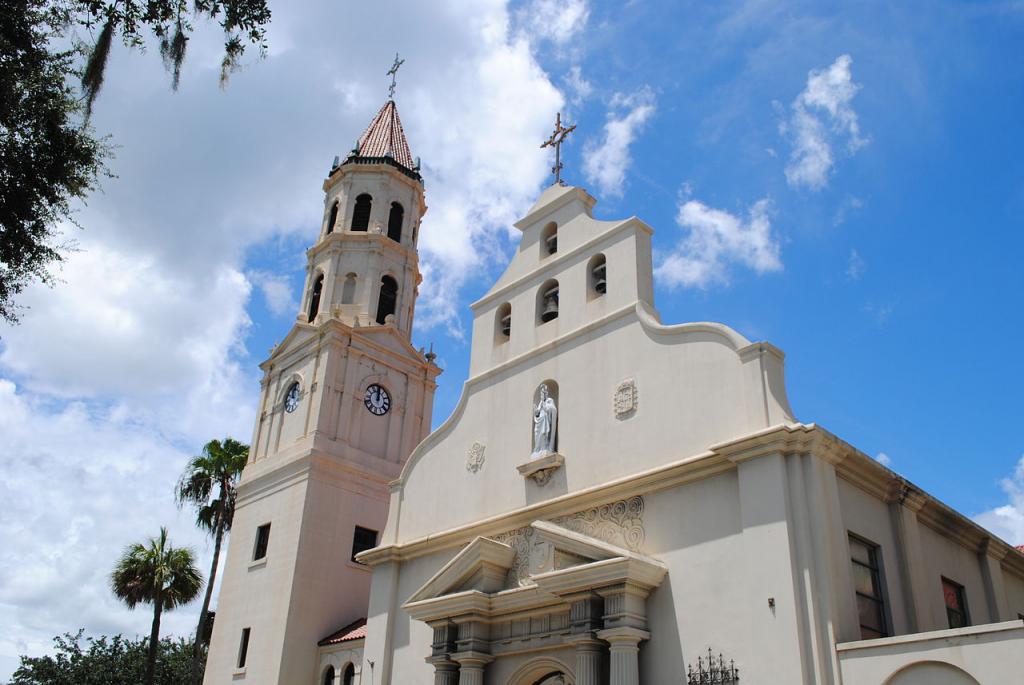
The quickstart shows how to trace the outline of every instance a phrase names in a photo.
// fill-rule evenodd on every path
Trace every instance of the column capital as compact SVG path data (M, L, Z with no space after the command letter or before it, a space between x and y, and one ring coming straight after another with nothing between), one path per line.
M627 626L622 626L599 631L597 637L609 643L613 649L620 645L629 645L636 646L640 642L650 638L650 634L648 631L633 627Z
M459 652L451 654L451 658L459 664L462 668L477 669L482 669L488 664L494 661L495 657L488 653L472 650L469 651Z

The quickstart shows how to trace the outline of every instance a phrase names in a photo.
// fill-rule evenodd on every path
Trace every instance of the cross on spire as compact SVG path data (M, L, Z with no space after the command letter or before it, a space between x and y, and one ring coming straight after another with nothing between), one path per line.
M566 127L562 127L559 111L556 116L556 121L555 128L550 138L540 146L541 148L550 147L554 147L556 151L556 159L555 164L552 168L552 172L555 176L555 182L559 185L565 185L560 176L563 165L560 160L560 146L570 132L571 133L576 128L576 124Z
M398 70L405 60L403 59L399 59L399 54L396 52L395 60L391 68L386 73L392 77L391 83L389 89L389 100L393 100L394 92L396 88L396 76Z

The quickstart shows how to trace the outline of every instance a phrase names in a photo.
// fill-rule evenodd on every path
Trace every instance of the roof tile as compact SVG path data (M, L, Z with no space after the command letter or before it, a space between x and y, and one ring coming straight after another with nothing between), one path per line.
M362 618L341 628L318 642L318 646L325 646L337 644L353 640L365 638L367 634L367 618Z
M394 101L389 99L378 112L358 141L358 155L364 157L390 157L410 171L414 170L415 164Z

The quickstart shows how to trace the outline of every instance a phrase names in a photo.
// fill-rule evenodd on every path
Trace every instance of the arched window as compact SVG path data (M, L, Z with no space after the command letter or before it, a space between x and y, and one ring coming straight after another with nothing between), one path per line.
M557 224L551 221L543 230L541 236L541 258L557 253Z
M559 311L559 285L557 280L551 279L544 283L538 291L537 298L537 317L540 323L546 323L558 317Z
M392 277L386 275L381 278L381 283L377 311L376 322L381 325L385 324L387 316L394 313L396 305L398 288L397 283Z
M314 284L310 301L308 316L308 320L311 324L318 314L320 303L324 278L323 274L320 274Z
M602 254L597 254L589 261L588 268L590 288L588 293L591 299L605 294L607 289L606 278L606 257Z
M354 272L347 274L343 285L342 296L342 304L354 304L357 276Z
M326 671L324 675L323 681L323 685L334 685L335 675L335 671L333 666L329 666Z
M506 302L499 307L496 312L496 333L495 338L497 343L501 343L509 340L511 328L511 304Z
M368 194L363 193L357 197L354 209L351 230L364 232L368 230L369 223L372 205L372 197Z
M401 204L397 202L392 202L389 215L387 234L389 238L397 242L401 242L402 227L404 216L404 210Z
M326 233L329 234L333 232L337 219L339 208L339 204L336 200L332 205L329 216L326 229Z
M353 685L355 681L355 669L353 664L349 663L346 667L343 673L343 685Z

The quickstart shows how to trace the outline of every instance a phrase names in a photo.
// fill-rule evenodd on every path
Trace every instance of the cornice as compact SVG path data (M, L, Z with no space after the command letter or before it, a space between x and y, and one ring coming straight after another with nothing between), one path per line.
M426 213L427 207L425 200L425 188L423 183L408 176L397 169L385 163L367 164L349 165L341 164L330 172L322 184L322 190L327 193L349 175L354 174L365 176L373 174L380 175L385 175L407 186L416 193L421 207L420 216Z
M536 204L528 211L527 215L512 224L521 231L540 220L544 216L551 214L577 200L585 207L588 217L597 200L583 188L576 186L563 186L564 190L554 198L542 204ZM550 191L552 187L548 187L537 200L543 199L543 195Z
M408 246L393 240L383 233L376 233L368 231L353 231L345 229L339 229L324 236L306 250L307 259L311 260L324 252L339 252L351 247L352 243L362 243L367 245L369 249L379 249L385 251L396 252L406 258L407 263L411 262L413 266L418 266L418 250L416 246Z

